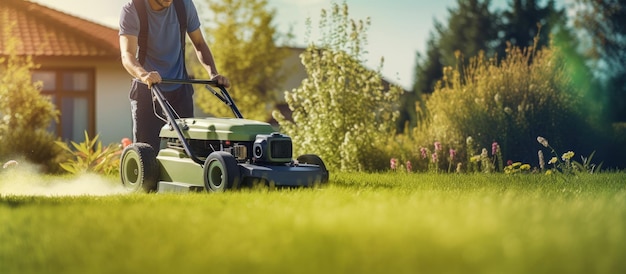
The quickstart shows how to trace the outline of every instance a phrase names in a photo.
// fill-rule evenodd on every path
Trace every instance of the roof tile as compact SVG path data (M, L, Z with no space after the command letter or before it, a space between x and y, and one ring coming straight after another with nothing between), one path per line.
M70 57L74 56L95 57L102 57L119 56L118 30L114 29L25 0L1 0L0 5L0 26L11 26L10 36L18 38L21 42L18 48L18 54L42 57ZM0 55L7 55L5 46L9 38L1 28L0 30Z

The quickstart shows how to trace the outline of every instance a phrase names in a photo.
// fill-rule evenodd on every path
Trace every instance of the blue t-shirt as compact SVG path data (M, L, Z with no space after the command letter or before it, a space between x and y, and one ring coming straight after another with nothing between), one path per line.
M147 52L144 67L147 71L158 71L162 78L177 79L183 79L184 75L184 58L181 46L180 28L174 4L163 10L159 11L152 10L147 0L144 0L147 12L148 26L149 26ZM139 18L134 4L130 1L121 9L119 35L130 35L138 37L140 28ZM196 8L191 0L183 0L185 5L187 16L187 32L193 32L199 28L200 24ZM181 85L164 85L160 86L163 91L173 91Z

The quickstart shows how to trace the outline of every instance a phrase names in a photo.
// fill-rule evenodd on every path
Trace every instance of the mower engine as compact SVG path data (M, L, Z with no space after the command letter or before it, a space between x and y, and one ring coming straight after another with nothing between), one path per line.
M292 162L292 142L289 136L278 133L273 133L268 135L262 134L257 135L255 140L253 149L254 153L254 161L258 163L271 163L282 164Z

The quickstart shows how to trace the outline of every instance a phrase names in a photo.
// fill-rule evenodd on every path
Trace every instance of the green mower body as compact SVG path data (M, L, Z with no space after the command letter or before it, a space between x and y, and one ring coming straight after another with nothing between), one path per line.
M237 118L175 118L175 114L157 87L153 86L152 91L157 101L161 104L168 122L160 131L161 145L156 149L147 144L141 143L132 144L123 150L120 169L122 182L128 189L147 192L190 191L206 190L216 192L262 183L271 186L287 186L291 187L310 186L327 182L330 175L322 160L316 155L308 154L292 159L292 142L289 136L276 132L269 123L243 119L226 90L222 88L219 97L232 108Z

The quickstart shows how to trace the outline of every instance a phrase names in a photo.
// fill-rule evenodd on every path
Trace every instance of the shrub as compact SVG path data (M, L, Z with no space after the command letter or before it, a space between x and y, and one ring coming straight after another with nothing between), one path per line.
M283 130L292 136L295 153L316 153L324 160L329 168L350 171L367 171L388 169L389 159L384 149L386 136L393 135L397 113L392 107L401 92L400 88L392 86L388 91L384 91L383 84L379 71L371 71L362 65L363 46L366 42L365 32L369 23L357 22L348 19L348 6L344 3L341 7L335 3L329 16L323 9L320 24L321 34L320 45L310 45L301 57L308 76L298 88L286 93L285 98L292 112L293 121L288 121L278 112L273 113Z
M499 143L502 155L508 159L525 162L533 161L536 157L536 136L544 135L560 147L569 147L581 142L575 138L581 135L576 131L587 126L577 107L580 102L572 94L574 88L565 68L563 59L557 49L537 49L533 46L523 49L510 47L507 51L507 55L499 64L495 58L487 59L483 54L473 58L464 70L465 76L461 77L458 68L448 67L444 69L444 77L426 104L429 114L424 131L414 134L424 134L427 138L462 147L467 137L472 137L475 144L465 147L465 157L481 154L479 149L495 142Z
M99 136L97 135L91 140L85 130L85 141L81 143L71 142L73 149L69 147L67 143L61 141L57 141L56 144L66 152L72 155L69 159L59 165L65 170L70 173L75 174L90 172L106 175L113 175L119 172L121 145L119 144L111 144L105 147L102 144L99 140Z
M0 133L0 162L13 158L24 158L28 161L42 166L46 172L54 172L58 171L59 156L61 151L54 143L56 138L53 133L46 131L51 121L57 118L58 112L51 101L40 94L41 85L32 82L30 71L37 67L30 57L17 56L17 48L19 41L11 34L11 26L5 26L3 36L8 38L5 49L8 53L7 57L0 59L0 70L3 74L0 78Z

